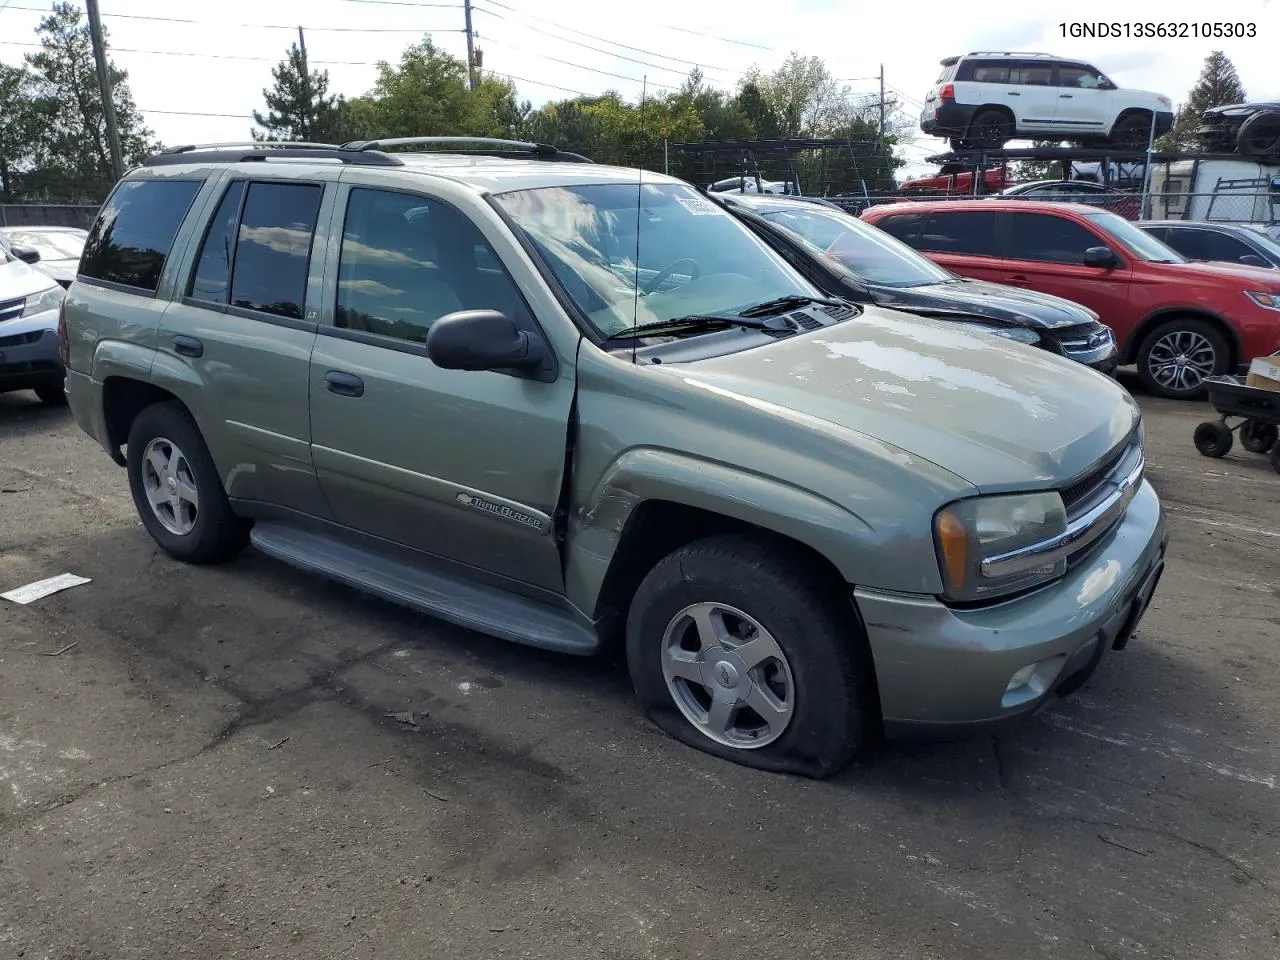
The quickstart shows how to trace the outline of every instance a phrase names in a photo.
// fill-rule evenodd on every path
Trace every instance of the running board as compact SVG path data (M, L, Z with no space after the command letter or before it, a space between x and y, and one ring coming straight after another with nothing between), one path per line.
M329 535L278 522L257 520L251 532L251 543L264 553L287 564L337 580L359 590L460 626L513 642L564 653L590 655L599 651L600 639L589 626L565 610L390 557Z

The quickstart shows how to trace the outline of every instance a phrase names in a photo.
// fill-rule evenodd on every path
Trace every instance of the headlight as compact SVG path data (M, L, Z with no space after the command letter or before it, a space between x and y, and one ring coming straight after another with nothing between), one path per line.
M1257 305L1267 309L1280 311L1280 294L1257 291L1245 291L1245 295L1253 301Z
M1067 531L1067 517L1060 494L1052 492L978 497L954 503L937 512L934 523L936 547L947 599L959 601L982 600L1022 590L1057 578L1065 572L1066 560L1061 558L1047 563L1034 557L1003 559L1006 555L1033 545L1058 538Z
M960 321L958 325L977 331L991 334L1026 344L1037 344L1040 340L1040 335L1035 331L1027 328L1003 326L996 324L986 324L975 322Z
M27 297L22 316L30 316L47 311L57 309L65 296L65 291L60 285L56 284L46 290L34 295Z

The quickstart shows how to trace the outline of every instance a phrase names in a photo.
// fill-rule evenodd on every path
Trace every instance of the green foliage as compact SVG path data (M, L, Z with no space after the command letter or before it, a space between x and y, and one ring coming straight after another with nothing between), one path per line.
M1211 107L1227 105L1247 101L1247 96L1234 65L1221 51L1213 51L1205 60L1200 76L1183 103L1178 108L1172 129L1156 141L1156 149L1164 151L1188 150L1196 146L1194 131L1199 126L1204 110Z
M0 89L4 97L0 111L0 170L6 198L51 202L100 202L113 184L109 146L88 25L77 6L58 2L37 29L41 50L25 56L22 68L6 68L0 75ZM158 148L133 101L125 74L108 61L116 117L126 169Z
M254 110L254 120L263 130L253 130L251 134L255 140L327 142L343 142L343 118L344 104L341 98L328 93L329 79L327 71L308 71L302 51L297 44L292 44L286 58L272 70L274 86L262 91L268 109L266 115Z

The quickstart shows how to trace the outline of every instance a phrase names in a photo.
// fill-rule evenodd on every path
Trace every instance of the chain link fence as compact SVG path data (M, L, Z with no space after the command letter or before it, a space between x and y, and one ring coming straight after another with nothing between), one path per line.
M99 209L99 205L25 204L0 204L0 227L28 226L47 226L70 227L89 229Z

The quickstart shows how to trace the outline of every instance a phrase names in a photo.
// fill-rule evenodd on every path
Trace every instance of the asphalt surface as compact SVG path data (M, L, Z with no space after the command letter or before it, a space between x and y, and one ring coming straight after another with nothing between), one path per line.
M188 568L161 555L137 522L124 475L68 418L21 395L0 396L0 591L68 571L93 581L23 607L0 600L0 958L587 958L797 957L806 958L1273 958L1280 955L1280 480L1263 458L1239 450L1216 462L1196 455L1190 435L1209 408L1146 399L1149 475L1171 513L1170 562L1152 607L1127 651L1110 658L1086 688L1011 734L946 745L891 748L828 783L763 774L707 757L665 737L638 712L621 666L538 653L424 619L292 570L251 551L223 568Z

